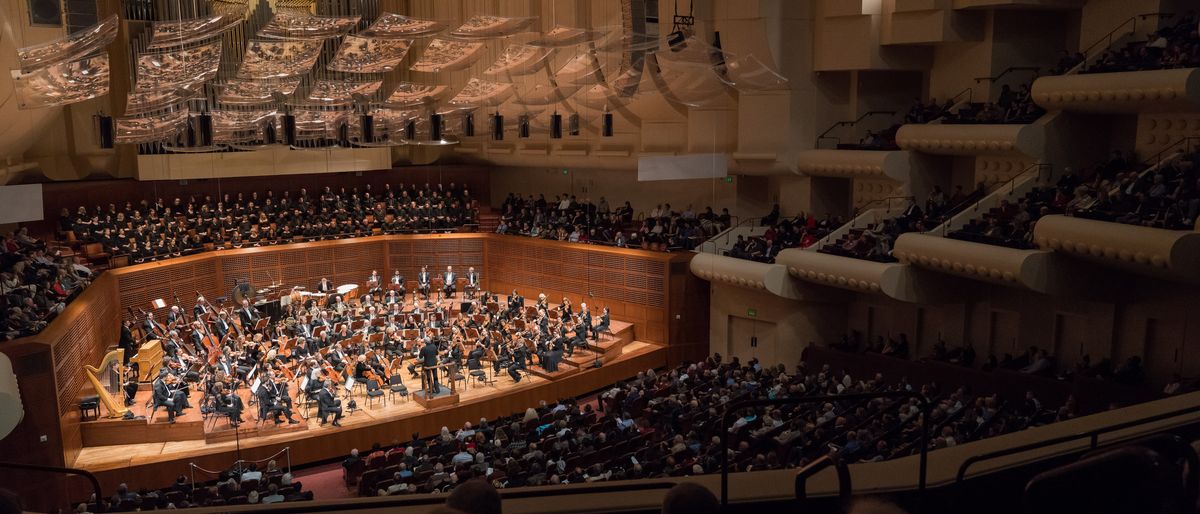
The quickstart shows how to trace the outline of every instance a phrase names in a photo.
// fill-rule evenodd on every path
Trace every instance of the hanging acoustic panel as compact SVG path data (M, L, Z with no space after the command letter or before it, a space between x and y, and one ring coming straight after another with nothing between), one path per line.
M538 47L555 48L573 46L597 40L605 36L605 31L595 31L581 28L562 26L556 26L544 34L539 38L529 42L528 45Z
M28 73L12 72L12 80L18 108L23 110L64 105L80 102L107 94L110 87L110 73L109 58L107 53L74 61L47 66Z
M258 37L282 39L326 39L340 36L349 33L362 17L356 16L316 16L304 13L283 10L277 12L270 22L257 32Z
M163 141L174 138L187 123L189 111L185 108L175 111L149 116L120 117L115 120L115 133L114 142L123 144L144 143Z
M434 38L423 51L419 60L410 67L411 71L426 72L453 71L466 68L476 61L480 56L484 43L440 38Z
M453 105L492 106L500 105L513 94L513 85L508 83L500 83L483 80L473 77L464 88L448 102Z
M221 60L222 42L218 40L211 43L186 49L173 51L161 51L138 55L136 67L136 75L137 79L134 90L140 92L168 90L181 88L188 89L216 76Z
M97 24L59 39L18 49L19 70L23 73L29 73L40 68L79 60L85 56L102 51L115 40L118 33L119 18L114 13Z
M398 14L385 12L378 17L379 18L360 34L364 36L382 38L416 38L432 36L446 29L446 24L437 21L412 18Z
M356 82L322 79L315 82L306 99L308 102L329 104L334 103L343 104L352 102L357 95L372 96L378 92L382 85L383 81Z
M499 58L482 73L486 76L517 76L530 74L542 68L552 53L551 49L542 48L526 45L515 44L507 46Z
M153 21L151 27L151 41L147 49L152 50L183 46L220 36L224 32L242 21L240 17L229 14L216 14L210 16L180 21Z
M301 81L300 76L271 80L256 80L234 79L214 85L220 91L216 99L221 103L236 105L257 105L272 102L276 94L281 94L285 96L290 96L294 94Z
M439 101L447 97L450 91L448 86L444 85L421 84L406 82L401 82L397 86L383 102L389 107L410 107Z
M330 71L337 71L357 73L381 73L393 71L405 57L411 45L412 40L364 37L349 35L344 38L336 54L327 67Z
M320 55L322 44L322 39L309 40L278 41L268 40L250 40L238 72L238 77L245 79L264 79L289 77L303 74L311 70Z
M505 17L486 15L477 15L470 18L457 28L448 33L455 37L475 39L485 39L510 36L519 33L528 31L529 27L536 21L537 17Z

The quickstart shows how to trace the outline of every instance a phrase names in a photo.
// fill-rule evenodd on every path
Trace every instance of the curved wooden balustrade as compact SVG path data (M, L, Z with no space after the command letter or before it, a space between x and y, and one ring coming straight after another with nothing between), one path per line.
M814 176L864 178L887 178L902 183L907 183L912 170L911 153L904 151L835 150L834 150L819 149L799 151L796 163L796 172Z
M905 124L897 131L896 142L902 149L930 154L962 156L1012 154L1021 154L1036 159L1041 158L1045 152L1046 132L1044 126L1036 124L951 124L930 123L926 124Z
M1172 280L1181 280L1195 283L1200 281L1200 233L1189 231L1177 231L1152 228L1057 215L1051 215L1039 220L1034 229L1034 239L1040 247L1092 260L1102 265L1115 267L1136 273Z
M897 239L893 253L901 262L952 275L1013 287L1020 287L1048 294L1068 294L1079 289L1087 281L1078 268L1048 250L1022 250L945 238L939 236L917 233L906 233Z
M1183 112L1192 111L1200 107L1200 68L1084 74L1039 77L1032 85L1032 97L1038 105L1048 110L1060 110L1074 112L1102 113Z
M945 297L953 291L952 280L929 273L903 263L883 263L797 249L788 249L780 252L775 261L784 266L793 277L810 282L860 292L881 294L901 301L912 302L932 302Z
M781 297L799 300L811 295L811 291L806 291L803 285L798 284L789 276L784 266L757 262L737 258L706 253L699 253L691 260L690 267L692 273L698 277L713 282L718 282L755 290L767 291Z

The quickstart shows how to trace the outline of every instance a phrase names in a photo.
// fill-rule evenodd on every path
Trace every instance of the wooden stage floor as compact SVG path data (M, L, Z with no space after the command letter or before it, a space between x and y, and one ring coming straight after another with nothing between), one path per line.
M343 408L352 397L360 409L343 416L340 427L319 424L314 404L306 418L298 404L293 410L299 425L258 423L255 414L258 408L247 404L237 438L224 416L203 420L199 411L200 393L193 390L190 399L192 406L173 424L167 424L165 411L159 409L152 424L145 420L99 420L83 424L84 447L72 465L97 473L172 461L186 462L199 457L229 454L235 450L260 449L253 455L262 455L310 438L374 427L423 425L419 423L394 423L434 412L446 411L468 404L477 407L463 412L463 417L453 422L443 419L452 429L467 421L477 422L481 416L472 413L530 407L515 403L554 391L582 394L624 377L612 376L616 369L605 369L605 374L590 373L597 355L602 356L606 368L626 362L665 362L665 348L654 344L633 340L633 325L612 321L615 338L602 342L591 352L576 351L575 358L561 364L559 373L548 375L535 366L516 384L502 368L490 384L458 383L458 405L427 409L409 397L391 396L384 385L385 396L369 404L362 392L349 395L342 390ZM349 448L338 448L332 451L307 452L292 464L299 464L344 453ZM137 415L147 415L145 404L150 391L141 391L132 410ZM410 392L420 389L420 382L404 370L401 374ZM379 443L388 444L394 437L405 441L410 433L397 433ZM245 387L238 389L245 402L250 392ZM502 401L485 409L479 406L494 400ZM288 390L294 398L298 388L292 383ZM358 445L369 446L372 441L363 439ZM185 471L177 468L172 477ZM491 368L489 364L485 369L491 378ZM377 435L383 430L367 430ZM553 382L558 388L545 387ZM422 436L434 435L422 430Z

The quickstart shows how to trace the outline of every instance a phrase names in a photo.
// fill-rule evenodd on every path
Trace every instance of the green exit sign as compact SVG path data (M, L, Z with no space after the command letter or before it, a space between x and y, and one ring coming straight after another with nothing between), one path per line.
M569 174L569 170L564 168L563 170L562 168L562 173L563 175L567 175Z
M753 308L748 308L747 311L747 316L750 317L757 317L757 310Z
M733 177L731 176L726 176L723 178L723 182L728 183L732 183L733 181Z

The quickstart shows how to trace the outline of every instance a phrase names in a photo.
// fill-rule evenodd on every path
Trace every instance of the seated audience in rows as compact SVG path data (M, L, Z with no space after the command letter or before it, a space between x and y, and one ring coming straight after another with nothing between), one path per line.
M86 267L75 263L71 257L60 257L52 254L45 241L32 238L25 227L0 238L0 304L3 310L3 316L0 320L0 340L7 340L35 334L45 327L48 322L65 308L65 304L90 282L92 272Z
M648 370L591 398L562 400L499 419L468 423L457 431L443 428L438 436L375 448L366 459L355 450L345 463L347 484L357 483L361 495L387 495L453 491L480 478L499 488L645 478L662 478L718 473L721 465L720 414L730 402L788 396L841 395L879 391L917 390L932 401L928 420L915 399L844 401L742 409L731 426L729 452L732 470L751 471L801 467L836 447L853 462L872 462L919 453L921 426L933 425L929 448L942 448L1053 421L1057 410L1044 407L1031 392L1022 405L1008 404L995 395L933 384L913 384L904 379L889 381L879 374L858 379L824 365L812 370L805 363L790 371L782 365L766 366L757 361L724 360L718 353L702 362L685 364L660 372ZM903 338L880 349L900 355L908 351Z
M125 512L196 507L219 507L235 505L280 503L313 500L312 491L303 491L301 482L293 481L293 475L275 467L275 461L270 461L265 469L258 470L251 463L247 469L235 469L222 472L218 478L204 483L191 483L186 476L179 476L173 485L160 489L143 489L134 490L124 483L120 484L112 496L98 500L93 496L87 503L78 503L80 512L101 512L98 507L104 507L103 512Z
M727 208L717 215L710 206L698 213L689 205L683 212L676 211L668 204L659 204L641 220L636 220L634 211L628 200L614 209L603 196L596 204L586 197L582 201L574 195L564 194L548 202L544 195L522 197L510 193L501 206L501 219L495 233L518 235L536 238L634 248L692 249L705 240L728 227L731 217Z
M1190 68L1200 66L1200 38L1195 11L1190 11L1162 28L1147 35L1145 40L1131 43L1102 53L1085 69L1083 73L1101 73L1180 68Z
M821 247L820 252L854 258L884 262L894 262L891 252L896 239L902 234L910 232L926 232L931 230L984 197L987 193L986 185L981 182L973 192L966 194L961 186L956 186L954 194L948 197L940 187L934 186L926 199L924 210L913 198L905 210L894 218L886 219L862 229L852 228L845 237Z
M822 219L802 213L794 217L780 219L778 213L778 204L772 214L764 217L762 224L767 227L763 235L746 237L738 234L736 241L726 254L731 257L767 263L773 263L776 256L781 250L791 248L805 248L817 242L830 231L843 223L840 217L833 216L829 213Z
M305 240L331 239L369 235L377 229L385 233L446 230L473 223L475 212L468 189L453 184L400 185L394 188L389 183L379 191L371 187L333 190L327 186L320 195L312 196L303 188L294 193L286 190L277 196L274 191L230 194L215 199L210 196L173 199L169 204L159 197L154 203L144 200L136 205L128 201L121 207L111 203L105 208L97 206L91 211L81 206L73 217L64 210L60 226L69 228L80 241L102 243L106 252L114 255L129 255L135 263L203 251L207 247L228 247L258 246Z
M1031 123L1043 115L1045 111L1034 103L1031 96L1031 84L1023 84L1016 92L1007 84L1002 86L996 102L987 102L980 105L973 104L964 106L958 110L943 117L943 123L974 124L1000 124L1017 123L1024 124Z

